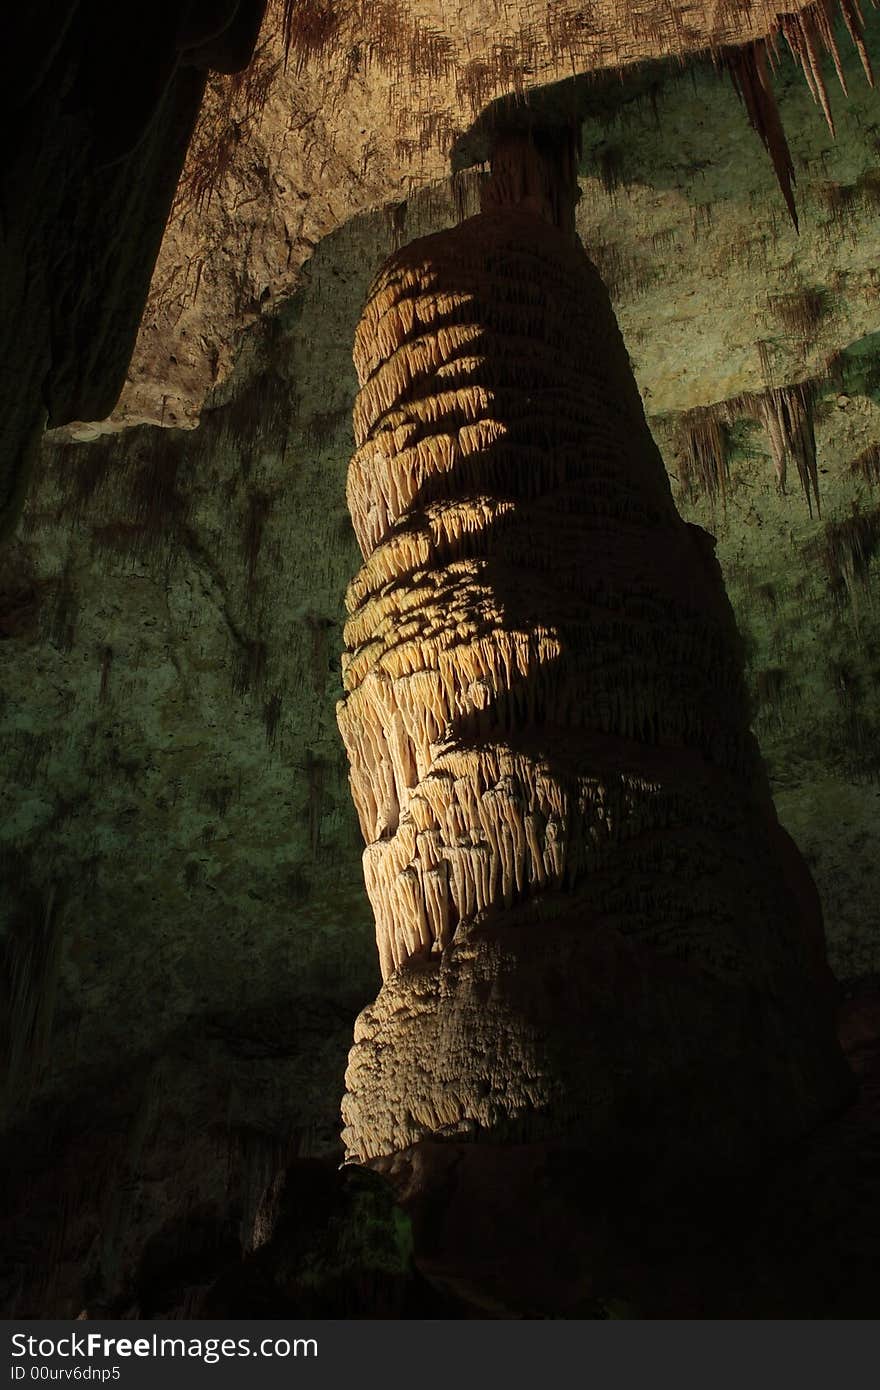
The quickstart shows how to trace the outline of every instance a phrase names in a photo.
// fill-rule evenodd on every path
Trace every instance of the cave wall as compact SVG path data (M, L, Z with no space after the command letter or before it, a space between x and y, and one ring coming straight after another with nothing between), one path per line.
M753 724L769 769L778 814L807 859L821 894L832 967L843 981L879 971L880 939L874 894L880 839L878 832L878 783L880 640L876 595L880 510L876 476L865 475L865 463L874 457L880 433L880 401L875 388L849 394L830 385L816 403L816 446L823 516L811 516L796 480L785 496L779 494L764 432L747 418L732 429L729 492L725 503L684 497L681 510L714 532L728 588L746 644L749 680L755 712ZM670 440L670 454L674 468L676 440Z

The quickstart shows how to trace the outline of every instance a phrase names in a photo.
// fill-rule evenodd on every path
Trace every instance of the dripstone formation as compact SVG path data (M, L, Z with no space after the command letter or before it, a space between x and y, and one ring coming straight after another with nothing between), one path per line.
M357 1022L343 1109L348 1158L374 1162L428 1140L567 1143L601 1160L640 1159L735 1171L753 1164L768 1146L805 1131L846 1095L849 1082L835 1042L818 904L806 867L778 824L749 722L739 640L709 535L678 516L603 282L572 233L525 177L516 191L452 230L416 241L392 257L375 280L355 338L359 389L347 498L365 563L349 589L340 727L348 752L385 985Z

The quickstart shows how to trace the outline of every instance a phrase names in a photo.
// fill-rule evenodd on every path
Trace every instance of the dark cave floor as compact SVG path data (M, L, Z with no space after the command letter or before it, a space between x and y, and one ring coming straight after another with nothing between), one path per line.
M375 1172L325 1159L295 1158L282 1168L257 1214L257 1249L242 1252L240 1211L191 1199L198 1189L198 1149L192 1163L181 1153L180 1200L172 1203L164 1226L113 1265L107 1255L106 1211L71 1211L62 1156L34 1187L32 1174L9 1171L10 1213L1 1223L3 1317L26 1318L77 1316L144 1319L217 1318L761 1318L780 1319L873 1318L880 1315L880 978L872 976L842 987L840 1037L859 1084L858 1096L848 1108L747 1181L716 1183L710 1189L683 1178L678 1194L647 1198L639 1173L602 1174L570 1156L549 1160L545 1151L468 1145L468 1189L456 1190L458 1163L449 1146L434 1146L433 1183L418 1185L418 1161L397 1164L396 1189ZM77 1147L77 1171L96 1159L83 1135ZM68 1233L69 1250L60 1248L55 1218Z
M880 980L871 978L842 989L841 1040L860 1085L857 1099L848 1109L774 1162L758 1179L707 1190L688 1184L661 1206L640 1203L629 1180L601 1193L602 1221L579 1210L589 1182L570 1170L562 1176L562 1198L544 1206L559 1223L545 1226L541 1247L519 1203L509 1212L510 1228L521 1227L522 1265L517 1269L517 1241L503 1240L503 1273L477 1238L469 1263L467 1238L451 1227L452 1243L465 1257L450 1261L437 1237L436 1217L403 1189L399 1200L412 1221L413 1259L409 1261L409 1229L376 1175L356 1167L337 1171L324 1164L294 1164L280 1197L271 1238L257 1253L219 1269L210 1284L178 1291L170 1306L153 1308L146 1316L330 1316L388 1318L870 1318L880 1314ZM485 1170L496 1191L506 1183L510 1154L500 1150ZM591 1231L606 1245L611 1228L614 1254L599 1258L607 1273L598 1275L590 1249ZM448 1212L442 1211L442 1232L450 1232Z

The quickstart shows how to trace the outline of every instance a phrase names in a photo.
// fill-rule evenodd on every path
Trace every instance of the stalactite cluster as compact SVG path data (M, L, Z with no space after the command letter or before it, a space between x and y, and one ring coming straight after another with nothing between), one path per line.
M873 73L864 38L863 19L857 0L817 0L813 4L793 13L777 15L777 28L765 39L722 52L721 59L747 112L750 123L769 153L781 191L796 231L799 225L794 195L795 171L773 89L770 73L778 58L778 36L783 34L796 62L800 63L811 94L824 113L831 135L835 136L835 128L821 63L823 53L830 53L843 93L848 93L839 49L834 31L834 17L838 7L860 57L868 83L873 86Z
M834 32L835 13L839 9L851 38L859 54L867 80L873 86L873 72L864 39L862 14L857 0L818 0L798 13L779 15L779 26L796 61L800 63L811 94L825 116L831 135L836 134L821 63L822 53L831 54L841 89L848 94L839 50Z
M275 9L280 10L281 32L286 63L294 55L297 68L301 69L309 60L322 56L336 38L342 18L339 6L332 0L275 0Z
M770 390L755 399L757 412L769 438L777 481L781 490L785 489L788 458L794 461L811 516L814 502L817 514L821 513L812 408L814 401L814 387L810 383Z
M247 67L230 76L213 78L175 196L175 211L182 214L192 210L201 216L233 168L238 150L246 144L258 126L283 64L271 41L263 41Z
M455 1126L489 1130L547 1110L560 1127L605 1123L585 1116L584 1086L615 1091L590 1041L575 1044L566 1082L542 1051L554 1047L546 970L572 972L566 1019L590 1018L591 952L611 942L760 990L792 973L795 1016L810 993L795 910L772 854L772 808L750 730L738 639L709 536L678 517L604 286L578 244L541 217L507 206L415 243L392 257L375 281L355 339L359 387L347 498L365 564L349 588L339 723L351 764L351 786L366 844L364 867L386 987L358 1024L344 1109L350 1152L369 1158ZM807 1069L825 1067L813 1021L787 1018ZM523 974L533 980L529 1003L504 1001ZM707 1015L694 1022L693 1047L714 1028ZM688 984L686 1009L703 1010ZM779 1109L793 1122L790 1094Z
M19 543L5 547L5 552L0 560L0 641L27 639L37 636L42 599L41 586L33 570L33 562L26 548Z
M817 382L806 382L771 388L762 393L750 393L684 414L676 424L683 496L692 498L704 493L709 499L725 496L730 478L729 457L726 428L743 418L753 419L763 426L767 435L777 483L781 491L785 491L789 462L793 462L811 515L814 507L821 514L813 412L817 391Z
M758 15L748 0L716 7L712 24L700 30L684 26L674 6L632 8L610 3L588 23L565 5L552 4L510 29L511 19L461 40L443 6L428 17L404 0L360 0L345 6L330 0L270 0L260 46L249 68L227 80L215 80L205 104L178 194L178 208L203 210L239 161L274 87L291 68L298 76L307 67L333 75L344 94L353 76L374 69L387 74L387 99L400 133L397 156L406 163L434 148L449 148L459 132L457 117L474 119L496 98L524 97L540 72L546 81L576 73L619 72L649 60L692 52L706 54L728 72L753 126L769 154L792 220L797 227L794 168L773 91L770 71L777 63L783 37L834 134L834 124L822 67L822 56L830 54L844 93L847 83L833 24L838 11L860 56L868 81L874 84L859 0L817 0L782 14L763 7ZM615 188L614 151L609 148L600 170L607 189ZM455 111L444 106L450 88L454 93Z
M677 432L679 457L681 461L681 482L684 495L692 499L704 493L712 502L718 497L724 498L729 480L729 453L726 429L727 420L719 416L712 406L687 412L679 419Z

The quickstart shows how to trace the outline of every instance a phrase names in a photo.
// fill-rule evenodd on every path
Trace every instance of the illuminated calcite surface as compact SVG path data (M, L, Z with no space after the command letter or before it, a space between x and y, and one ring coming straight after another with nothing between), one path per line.
M840 1097L846 1085L826 1000L821 920L807 870L778 826L749 720L736 627L708 533L679 517L603 283L571 232L553 226L527 178L504 205L414 243L391 258L375 280L356 335L355 358L360 384L347 495L365 564L349 589L340 727L350 759L352 789L366 843L364 865L385 984L356 1026L343 1108L349 1157L370 1160L440 1134L504 1138L569 1137L606 1156L659 1147L699 1162L749 1163L767 1142L803 1131Z

